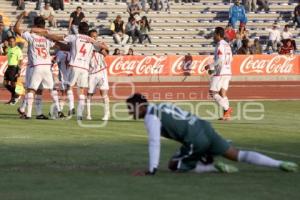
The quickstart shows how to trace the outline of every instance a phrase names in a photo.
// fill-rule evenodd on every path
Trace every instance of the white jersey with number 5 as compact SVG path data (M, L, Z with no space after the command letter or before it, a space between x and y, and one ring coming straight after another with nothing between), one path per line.
M232 74L231 67L232 60L233 60L231 48L229 44L224 40L221 40L218 44L215 49L214 56L214 62L210 67L211 70L214 70L214 76L219 76L230 75Z
M92 56L92 55L94 48L93 44L91 42L92 38L88 37L90 36L79 34L75 34L77 35L70 35L65 38L64 41L71 43L71 49L70 53L71 53L69 66L79 68L86 70L89 70L90 63Z
M50 53L50 48L54 46L54 43L51 41L42 36L41 36L27 31L22 34L22 36L28 43L28 65L29 67L42 66L42 65L46 66L50 66L52 65Z

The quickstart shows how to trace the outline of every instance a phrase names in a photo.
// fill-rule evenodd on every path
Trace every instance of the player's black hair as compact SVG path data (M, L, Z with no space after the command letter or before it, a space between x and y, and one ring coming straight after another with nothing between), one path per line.
M81 9L82 11L82 7L80 6L79 6L75 9L78 10L76 9Z
M9 36L7 40L9 41L10 39L14 39L16 42L16 37L14 36L10 36L10 38Z
M221 36L219 37L224 38L225 34L225 31L223 27L216 27L215 30L215 34Z
M38 27L39 28L45 28L45 20L42 18L44 17L38 16L34 18L34 26Z
M97 30L93 29L88 31L88 35L91 36L91 34L95 32L98 33Z
M79 33L82 34L88 35L89 31L89 25L85 22L80 22L78 29Z
M148 101L145 96L139 93L136 93L127 98L126 102L129 104L134 105L138 105L142 104L147 105L148 103Z

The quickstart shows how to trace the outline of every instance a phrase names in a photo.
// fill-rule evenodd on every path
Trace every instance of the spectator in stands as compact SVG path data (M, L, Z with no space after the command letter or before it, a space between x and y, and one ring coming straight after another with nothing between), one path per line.
M7 40L5 41L4 42L0 44L0 55L7 55L8 51L8 41Z
M294 50L294 48L292 44L292 41L289 39L288 39L284 41L283 46L281 46L279 53L280 54L284 55L287 54L293 54Z
M76 11L72 12L70 16L68 29L70 30L68 31L74 34L77 34L78 32L78 27L80 23L81 22L85 20L85 16L83 12L82 11L82 7L78 6L76 9Z
M134 17L136 15L140 15L140 13L142 9L142 7L140 3L139 4L139 0L131 0L131 4L130 2L128 5L127 11L131 17Z
M290 39L295 50L297 49L296 43L294 39L293 40L293 35L289 30L289 25L285 25L283 32L281 33L282 41L280 42L284 43L284 41L289 39L289 41Z
M250 43L248 39L243 39L242 42L242 46L239 50L238 48L237 54L242 55L247 55L251 54L250 46L249 42Z
M232 28L231 24L228 24L225 30L225 38L228 43L232 43L236 37L236 33L234 29Z
M237 52L242 46L242 41L241 36L238 32L236 35L236 39L234 40L232 44L232 48L233 54L237 54Z
M2 43L7 39L5 33L6 35L4 23L1 21L0 22L0 43Z
M267 29L267 30L269 33L269 38L267 44L266 51L270 52L269 51L269 48L272 47L273 52L279 51L278 50L279 45L280 47L281 35L279 29L279 27L277 23L274 23L272 29Z
M244 6L247 12L254 12L256 11L257 1L258 0L243 0L242 3Z
M52 27L56 27L56 22L54 17L55 13L52 7L51 7L49 2L46 2L44 7L41 11L40 14L41 18L42 16L44 20L49 22L49 26Z
M36 6L35 10L40 10L41 8L42 1L43 2L45 2L45 0L36 0Z
M148 33L151 31L150 24L152 22L149 22L146 16L143 16L140 22L139 23L140 33L141 33L140 35L139 42L142 43L147 39L150 44L152 43L151 40L151 39Z
M297 25L295 26L298 28L300 28L300 0L299 1L299 2L297 6L295 7L294 12L294 20Z
M251 54L257 54L255 55L262 54L262 47L260 43L258 38L256 38L250 48Z
M114 51L113 55L121 55L120 49L119 48L115 48L117 49L114 49Z
M245 39L249 39L249 31L245 28L247 27L244 26L240 27L238 32L240 35L242 40Z
M257 3L259 6L257 10L259 11L264 10L266 12L267 12L271 9L269 9L269 5L268 0L257 0Z
M13 0L13 4L11 4L17 6L17 10L24 10L25 8L25 4L24 0Z
M51 5L54 10L60 10L58 9L64 10L64 0L51 0Z
M234 5L230 7L229 14L229 23L234 27L232 28L236 29L236 24L239 20L240 24L240 28L242 26L245 26L247 22L247 18L244 6L240 4L240 0L235 0L235 4Z
M133 56L134 54L134 52L132 48L129 48L128 51L127 56Z
M112 31L114 40L115 40L115 43L120 44L126 44L128 40L129 36L125 34L125 24L120 15L118 15L114 21L112 23L110 29Z
M141 33L139 29L139 26L134 17L130 17L125 29L126 30L126 34L132 39L132 43L135 43L138 38L141 38Z

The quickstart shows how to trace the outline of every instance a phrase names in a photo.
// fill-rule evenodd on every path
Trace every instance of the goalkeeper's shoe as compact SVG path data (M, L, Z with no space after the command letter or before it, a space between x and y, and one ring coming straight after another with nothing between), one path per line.
M238 168L234 167L236 166L226 164L222 162L219 162L214 165L217 170L222 173L234 173L239 171Z
M280 165L280 169L283 171L290 172L297 172L298 170L298 165L296 163L290 162L284 162L286 161L282 162Z
M46 120L50 119L46 116L42 114L37 116L36 115L36 119L41 120Z

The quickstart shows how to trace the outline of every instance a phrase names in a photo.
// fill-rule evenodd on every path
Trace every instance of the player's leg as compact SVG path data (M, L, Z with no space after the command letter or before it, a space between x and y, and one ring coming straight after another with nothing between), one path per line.
M295 163L286 161L277 160L260 153L253 151L251 151L239 150L231 146L225 153L223 156L226 158L234 161L243 162L255 165L269 167L278 168L284 171L291 172L296 172L299 166Z
M195 153L191 153L191 149L187 149L186 147L181 147L179 151L170 159L168 167L172 172L185 172L192 171L198 173L218 172L225 173L233 173L238 171L238 169L233 166L220 162L214 163L213 157L209 155L205 154Z
M33 89L28 89L27 98L27 108L26 117L25 115L24 119L30 119L32 116L32 108L34 100L35 92L35 90Z
M56 89L52 89L51 91L50 89L50 93L54 104L55 105L51 107L52 113L56 113L58 118L63 118L65 117L63 113L62 114L60 104L58 92ZM57 112L52 112L55 110Z
M35 97L35 102L34 100L36 112L37 117L36 115L37 120L38 119L42 119L46 117L43 115L42 108L42 95L43 91L42 89L38 89L36 92Z
M78 77L77 84L78 87L80 88L78 92L79 92L79 98L77 110L77 118L78 120L82 120L83 118L83 114L85 106L86 96L86 90L88 87L88 75L89 77L88 71L82 70L77 71L80 73Z
M104 106L104 115L102 119L103 120L108 120L110 116L109 101L109 94L108 96L109 86L107 72L105 69L101 74L100 91L103 100Z
M222 76L221 78L220 85L221 83L221 88L219 93L222 98L223 98L226 105L227 110L224 109L223 121L224 120L229 120L231 117L232 112L232 108L230 106L228 98L227 93L229 87L229 83L231 79L231 76Z
M90 93L90 90L87 95L87 118L88 120L92 120L91 113L91 102L93 94L94 93Z
M227 103L226 99L225 99L219 94L221 89L221 76L213 76L210 83L210 88L209 93L211 97L215 100L218 105L222 107L225 111L229 109L229 105Z
M101 89L100 92L103 100L104 106L104 115L102 119L103 120L108 120L110 116L109 103L108 89Z
M76 69L72 68L71 67L68 75L68 82L67 93L67 97L69 104L69 109L68 116L71 117L73 115L75 115L74 102L73 86L75 85L78 77L79 73L77 73Z

